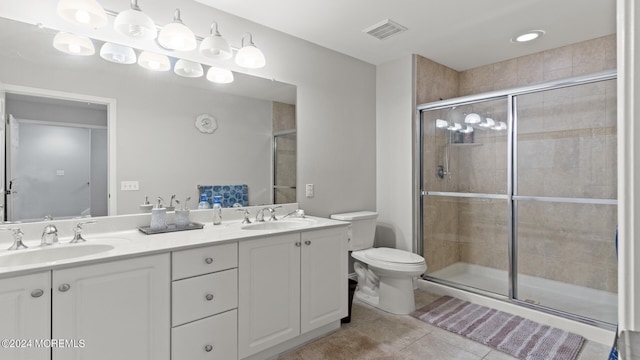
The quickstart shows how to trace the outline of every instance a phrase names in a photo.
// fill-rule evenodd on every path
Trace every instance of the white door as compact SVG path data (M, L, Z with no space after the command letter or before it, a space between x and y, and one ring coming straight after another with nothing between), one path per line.
M0 146L0 223L6 220L5 210L6 208L6 198L5 194L6 190L5 181L5 145ZM0 141L6 141L6 133L5 129L6 123L6 94L3 83L0 81Z
M11 221L27 220L40 220L49 215L58 218L76 217L90 214L91 194L90 186L91 172L91 130L87 128L53 125L28 120L16 119L10 116L8 131L9 142L7 147L9 163L7 167L10 187L9 213Z
M301 332L304 333L340 319L348 315L348 266L347 227L342 228L328 229L302 233L301 282Z
M52 360L102 360L125 359L148 360L168 360L170 356L170 271L169 253L145 257L53 271L52 337L56 339L84 340L84 344L79 343L71 344L69 348L53 348Z
M238 308L238 332L239 358L244 358L300 335L300 234L289 234L280 236L239 242L239 252L238 281L239 285Z
M7 360L43 360L51 358L49 348L45 346L38 347L33 341L47 339L51 338L50 328L51 308L51 291L50 272L46 272L0 280L0 339L26 340L23 342L3 343L0 349L0 359Z

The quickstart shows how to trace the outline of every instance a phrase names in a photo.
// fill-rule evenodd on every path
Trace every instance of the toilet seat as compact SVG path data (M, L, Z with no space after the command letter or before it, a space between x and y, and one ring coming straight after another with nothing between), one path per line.
M423 257L407 251L389 248L372 248L368 249L362 250L352 252L352 257L357 260L367 264L367 265L384 270L393 271L400 273L415 273L416 276L420 274L426 270L426 263Z
M381 247L382 248L376 248L368 249L364 255L374 260L396 263L407 264L416 264L424 262L424 258L414 253L407 251L397 249Z

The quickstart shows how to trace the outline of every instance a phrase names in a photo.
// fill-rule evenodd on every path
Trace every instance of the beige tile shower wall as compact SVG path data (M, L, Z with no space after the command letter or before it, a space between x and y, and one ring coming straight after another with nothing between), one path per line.
M424 251L423 255L428 265L427 273L441 269L459 261L459 253L460 249L457 242L458 222L458 202L454 199L426 198L423 207L424 220L423 225ZM458 72L420 56L416 56L416 103L421 104L451 98L458 97ZM457 191L458 187L457 181L452 178L439 179L436 175L436 169L438 165L445 165L445 139L442 135L438 136L437 130L434 119L424 122L432 125L424 129L424 149L423 164L425 171L424 188L439 191ZM450 151L450 166L453 168L457 167L457 155L456 151ZM446 114L439 112L430 112L429 116L440 117L445 117Z
M285 130L296 129L296 116L295 105L278 102L272 102L273 123L273 131L280 131Z
M275 170L275 185L296 187L297 169L296 165L297 153L297 133L283 135L277 136L277 148ZM294 105L277 102L273 102L272 107L273 131L296 130L296 120L295 116L296 110ZM274 203L289 203L296 202L296 188L282 188L274 190Z
M616 89L614 81L599 83L518 97L519 142L518 173L519 195L616 199ZM612 292L617 291L617 277L614 238L617 220L615 206L562 204L553 203L531 204L520 202L518 209L518 264L520 273ZM459 82L460 96L515 87L538 82L591 73L616 68L616 38L612 35L461 72ZM503 208L466 205L458 209L460 213L459 227L460 261L505 269L502 239L486 226L493 224L487 211L495 211L495 220L500 218ZM470 161L465 166L486 166L485 171L500 173L502 169L492 168L486 157L490 147L485 144L482 149L472 149L473 154L460 155L461 161ZM489 179L478 171L469 173L475 176L461 179L460 188L474 191L492 187ZM470 151L466 147L459 151ZM500 224L497 229L506 228Z

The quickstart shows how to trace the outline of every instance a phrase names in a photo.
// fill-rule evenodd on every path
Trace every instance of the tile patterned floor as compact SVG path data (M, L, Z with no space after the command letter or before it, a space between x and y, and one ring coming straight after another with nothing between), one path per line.
M351 323L342 325L341 329L320 339L281 355L278 359L283 360L413 360L510 360L516 359L499 351L407 316L392 315L358 301L354 300ZM595 342L587 341L576 360L603 360L608 358L609 347ZM416 306L421 307L435 300L439 296L430 294L422 290L416 290Z

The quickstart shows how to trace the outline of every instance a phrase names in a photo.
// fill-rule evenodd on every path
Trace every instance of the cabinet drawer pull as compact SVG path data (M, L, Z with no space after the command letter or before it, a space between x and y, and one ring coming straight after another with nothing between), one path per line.
M70 289L70 285L68 284L63 284L59 286L58 289L61 292L65 292L69 290Z
M204 348L205 351L207 352L211 352L213 350L213 346L211 345L206 345Z
M298 247L302 246L301 245L301 242L295 242L295 246Z
M308 245L306 246L311 245L311 241L310 240L306 240L305 243L305 245Z
M206 298L207 301L210 301L214 299L214 295L212 294L206 294L205 298Z
M35 298L41 297L44 293L45 292L41 289L36 289L31 292L31 296Z
M211 264L213 263L213 259L211 257L207 257L205 260L206 265L207 264Z

